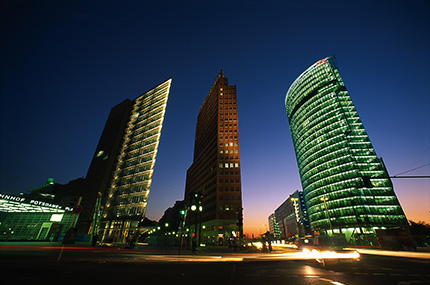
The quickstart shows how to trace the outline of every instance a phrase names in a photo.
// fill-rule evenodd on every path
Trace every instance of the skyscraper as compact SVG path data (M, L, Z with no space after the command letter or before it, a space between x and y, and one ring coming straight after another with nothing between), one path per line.
M367 240L375 236L375 229L406 225L407 221L399 202L394 192L392 184L382 159L378 157L371 143L339 72L334 56L318 61L301 74L293 83L286 94L285 105L296 155L302 185L312 228L316 231L332 233L343 233L354 241L365 235Z
M93 186L90 191L94 208L93 215L93 225L96 233L98 229L103 241L123 242L137 231L140 222L144 219L161 132L166 106L171 84L171 78L163 83L132 101L126 100L112 109L98 145L87 175L88 183Z
M64 195L78 196L82 197L81 203L83 210L79 217L77 226L80 233L84 233L93 235L96 234L100 225L102 203L106 202L107 191L114 169L130 115L133 104L131 100L127 99L122 102L111 109L111 110L94 154L82 187L81 184L74 188L74 185L68 185L70 189L66 191L62 191Z
M195 139L193 162L187 171L185 195L185 200L188 206L195 197L202 200L202 213L188 211L188 226L198 225L200 229L196 232L201 242L216 243L221 243L232 237L236 236L240 230L242 208L239 140L236 89L236 85L228 85L228 81L221 70L200 109L197 120Z

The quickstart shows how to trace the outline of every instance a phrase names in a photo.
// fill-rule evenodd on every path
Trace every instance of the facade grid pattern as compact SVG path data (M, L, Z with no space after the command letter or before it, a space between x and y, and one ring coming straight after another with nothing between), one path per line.
M366 132L349 94L341 77L334 56L318 61L301 74L290 87L286 96L285 105L296 155L301 180L312 228L316 231L346 232L350 231L363 233L368 228L372 229L405 225L407 221L399 202L394 192L392 184L382 159L378 158Z
M158 147L171 83L170 79L134 100L118 157L115 166L107 194L105 209L103 215L104 239L124 242L129 235L138 228L139 222L143 221L146 211L147 204Z
M193 162L187 172L185 195L185 200L188 204L195 193L202 196L203 209L200 217L191 217L189 223L196 223L198 218L204 228L201 240L206 243L217 243L222 242L231 236L233 232L238 232L239 228L237 224L239 215L242 209L239 140L236 86L228 84L228 80L221 71L210 90L199 111L197 121Z

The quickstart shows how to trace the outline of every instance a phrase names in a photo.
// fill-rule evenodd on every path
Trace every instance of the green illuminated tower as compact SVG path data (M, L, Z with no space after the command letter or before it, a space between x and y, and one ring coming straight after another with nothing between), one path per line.
M299 171L312 229L316 231L331 233L342 233L354 240L359 236L367 235L367 239L375 235L375 229L391 228L406 225L407 221L399 202L394 192L392 183L382 160L377 155L371 143L338 70L334 56L320 60L312 65L298 77L290 87L286 95L285 104L297 160Z

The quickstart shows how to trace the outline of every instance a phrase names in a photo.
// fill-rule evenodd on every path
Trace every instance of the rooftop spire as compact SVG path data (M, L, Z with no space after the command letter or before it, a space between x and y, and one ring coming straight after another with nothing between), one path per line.
M221 67L218 77L225 77L223 75L223 71Z

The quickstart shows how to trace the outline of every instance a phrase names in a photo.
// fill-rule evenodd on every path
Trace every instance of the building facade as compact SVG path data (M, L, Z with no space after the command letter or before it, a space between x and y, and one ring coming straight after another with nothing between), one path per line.
M303 192L297 190L287 198L274 212L274 216L278 225L281 239L289 239L293 240L297 237L303 237L312 233L311 231L310 224L304 198Z
M198 199L197 203L201 203L203 211L188 211L186 224L195 229L192 225L200 225L198 230L195 234L199 236L199 241L211 244L221 244L233 237L240 235L242 218L242 199L238 120L236 90L236 85L228 85L228 80L221 71L218 75L199 111L196 128L193 162L187 171L185 197L186 204L190 206L193 200Z
M99 239L103 242L126 242L129 237L136 234L140 223L144 220L147 204L164 117L171 84L171 78L163 83L132 101L127 100L113 108L97 148L87 176L89 181L94 187L92 191L92 201L94 208L92 219L94 230L99 235Z
M275 214L273 213L268 217L269 231L272 236L277 239L281 238L280 237L280 233L279 224L277 223Z
M285 97L285 105L297 160L302 185L312 229L317 232L342 233L353 242L371 244L375 242L375 229L380 228L402 226L408 223L394 191L392 183L382 160L376 154L339 72L334 56L322 59L311 66L298 77L290 87Z
M30 197L17 196L0 193L0 241L18 241L29 240L52 241L61 241L68 229L76 224L78 214L73 214L73 208L66 207L50 202L38 200Z

